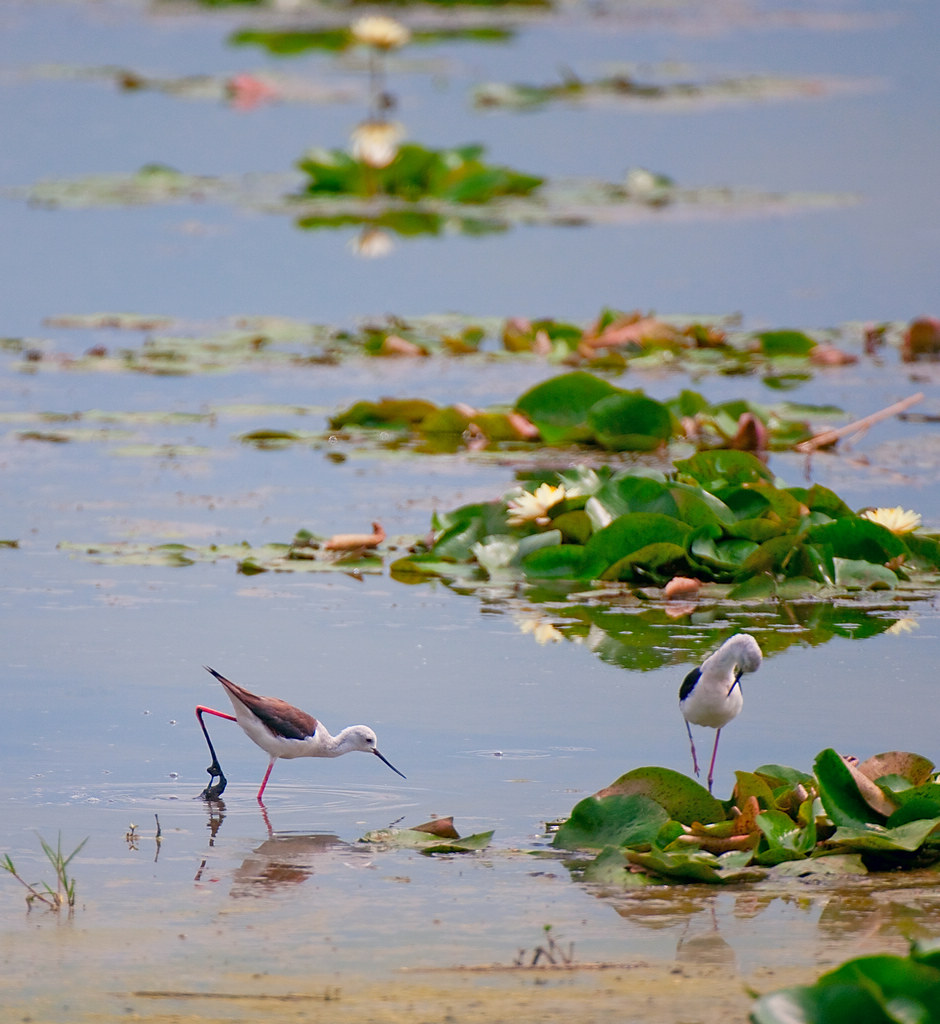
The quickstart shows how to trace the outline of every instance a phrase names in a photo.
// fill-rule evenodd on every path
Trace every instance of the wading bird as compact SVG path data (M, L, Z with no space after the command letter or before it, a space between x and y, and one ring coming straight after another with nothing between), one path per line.
M756 671L762 663L762 651L752 636L745 634L736 634L727 640L698 667L685 677L679 692L679 706L686 723L690 743L694 773L698 776L700 771L690 724L699 725L716 729L715 740L707 777L708 789L711 793L715 761L721 729L741 712L743 700L740 680L743 674Z
M269 754L270 761L257 795L258 804L263 804L262 797L274 764L278 758L319 757L337 757L352 751L372 753L403 778L403 774L378 751L375 731L364 725L349 726L333 737L314 717L278 698L258 696L227 679L207 665L207 670L222 684L232 702L236 714L232 715L204 706L197 706L196 715L209 747L212 763L207 769L211 781L201 795L205 800L216 799L224 792L227 781L222 771L202 716L206 713L238 723L250 739Z

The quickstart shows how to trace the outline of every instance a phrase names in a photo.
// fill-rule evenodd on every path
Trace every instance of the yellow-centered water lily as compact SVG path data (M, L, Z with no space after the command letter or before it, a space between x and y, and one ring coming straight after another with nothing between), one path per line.
M381 15L369 15L358 18L350 27L355 42L382 50L388 50L400 47L408 43L410 39L410 32L408 28L393 18Z
M921 525L922 519L921 515L911 510L903 510L901 506L892 508L882 507L868 510L862 513L862 517L886 528L896 535L911 533Z
M534 493L525 491L507 502L508 521L509 525L523 525L528 522L534 522L539 525L546 525L549 521L547 511L563 500L568 493L564 486L553 486L543 482Z

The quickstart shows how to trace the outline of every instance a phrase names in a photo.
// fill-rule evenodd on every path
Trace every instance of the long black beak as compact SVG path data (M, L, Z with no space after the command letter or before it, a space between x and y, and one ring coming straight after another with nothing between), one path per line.
M373 753L382 761L392 770L398 774L403 778L407 777L391 764L378 750L374 748Z

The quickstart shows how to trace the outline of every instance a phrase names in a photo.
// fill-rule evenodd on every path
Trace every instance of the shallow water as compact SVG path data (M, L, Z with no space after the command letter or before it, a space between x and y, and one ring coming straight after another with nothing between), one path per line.
M88 844L74 863L80 904L70 921L24 907L15 881L0 878L0 987L6 1012L39 1020L99 1020L132 1012L153 1019L296 1019L299 1010L364 1020L431 1019L622 1019L625 1004L645 1020L743 1019L748 1005L742 978L766 990L858 953L905 948L907 937L940 934L929 877L715 891L686 886L626 897L582 888L547 847L545 825L627 770L648 763L689 771L688 744L675 701L680 680L717 633L743 627L759 636L768 658L745 686L746 711L722 734L715 791L729 793L735 769L776 762L806 769L825 746L861 756L898 747L937 757L932 685L940 640L936 599L878 592L830 611L805 604L744 608L706 602L678 619L617 595L606 609L501 586L466 594L434 582L409 587L383 575L237 575L233 560L175 568L82 560L57 547L61 542L254 543L289 540L297 529L357 533L378 518L392 537L426 531L432 511L497 496L513 484L514 463L505 456L431 456L331 445L260 452L237 439L255 427L323 430L325 414L361 398L413 394L439 401L507 402L557 369L535 362L383 361L172 378L23 367L16 353L0 351L0 534L21 546L0 551L5 715L0 720L0 846L31 881L48 875L35 835ZM443 44L427 52L428 68L403 74L403 118L428 145L483 138L498 161L557 174L615 177L639 162L689 182L860 193L856 205L772 217L648 217L624 226L516 229L502 236L403 242L388 261L356 261L344 232L300 232L286 220L218 205L50 211L2 199L7 238L0 264L8 295L0 331L56 354L140 344L143 334L49 327L48 316L122 308L206 321L253 312L340 323L374 312L594 316L603 305L742 313L747 324L814 326L930 313L936 294L935 166L936 9L925 2L892 7L863 3L820 12L771 4L637 6L521 18L518 38L506 45ZM225 41L248 13L76 2L3 5L0 185L123 170L156 160L206 175L285 171L309 142L341 146L358 110L285 104L251 111L38 73L38 63L135 66L152 74L227 73L276 63ZM669 60L712 69L877 79L853 94L683 112L558 108L528 115L472 113L464 90L485 78L543 80L566 60L588 75L610 60ZM253 689L290 699L336 729L365 720L406 781L369 758L278 763L266 792L267 818L254 799L267 760L230 722L209 722L229 782L222 815L199 802L208 757L192 708L224 703L205 663ZM774 456L771 467L789 483L818 479L855 506L904 504L940 527L937 432L929 422L885 421L837 456ZM936 365L903 366L893 354L818 374L785 397L838 405L858 417L922 389L921 412L937 413ZM462 834L496 830L485 854L431 858L357 844L366 831L452 813ZM120 418L97 435L63 444L20 439L34 412L212 413L196 422ZM780 398L756 377L707 378L630 372L623 380L661 399L691 385L710 397ZM448 969L529 962L549 926L560 944L574 943L575 972L478 973ZM304 56L290 71L357 83L359 70ZM553 622L570 640L538 645L532 623Z

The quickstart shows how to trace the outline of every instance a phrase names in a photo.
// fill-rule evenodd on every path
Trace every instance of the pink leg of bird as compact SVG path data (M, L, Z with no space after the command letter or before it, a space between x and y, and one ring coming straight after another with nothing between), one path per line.
M238 720L233 716L204 706L196 706L196 713L197 719L204 734L212 759L212 764L206 769L210 776L210 782L200 796L207 801L217 799L221 796L227 786L227 781L221 769L212 743L203 719L203 713L207 713L233 722ZM218 779L218 784L214 783Z
M257 795L257 800L260 805L264 806L262 796L272 771L275 762L278 758L272 757L264 777Z
M716 732L715 742L707 776L707 783L709 794L712 790L713 774L717 751L718 743L721 731L720 727Z
M700 769L697 761L696 752L694 741L689 724L687 720L687 730L690 742L691 752L693 763L693 770L695 775L698 776L700 772Z

